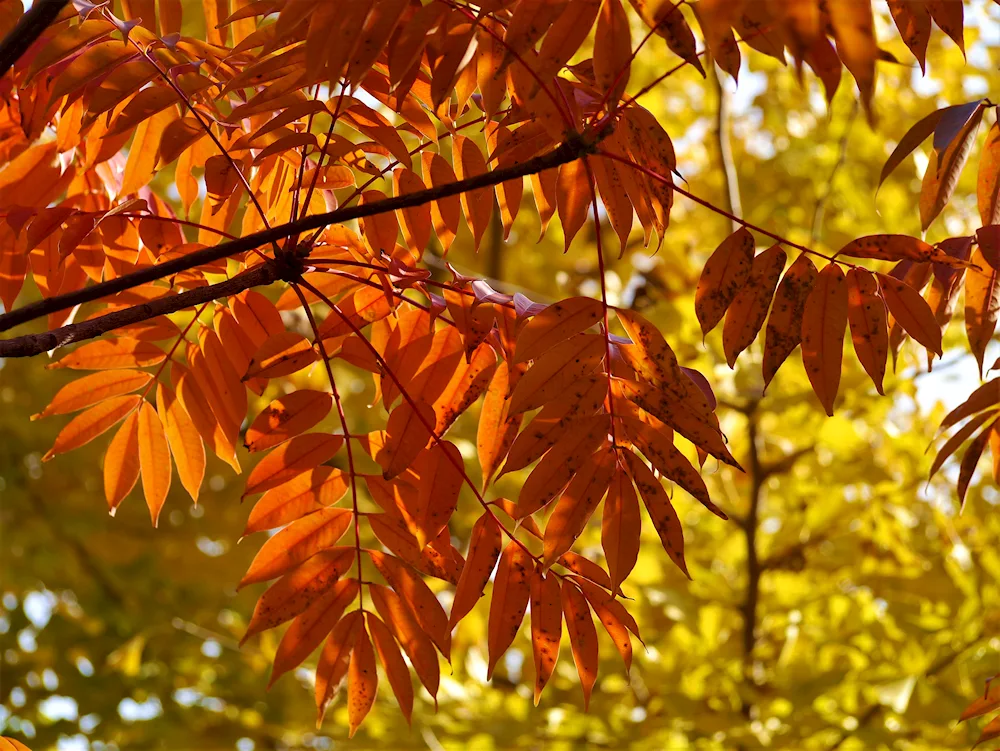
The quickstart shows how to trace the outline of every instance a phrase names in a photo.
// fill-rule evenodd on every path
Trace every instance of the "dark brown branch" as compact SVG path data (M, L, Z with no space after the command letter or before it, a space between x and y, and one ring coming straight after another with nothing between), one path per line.
M758 418L756 413L757 403L752 401L747 410L747 436L749 459L747 470L751 483L748 512L744 524L744 531L747 560L747 589L745 599L742 605L743 625L742 641L743 647L743 669L744 679L749 688L756 685L753 676L753 656L756 645L760 582L763 571L759 557L757 542L759 511L765 477L762 468L758 444ZM743 716L749 720L753 710L753 702L749 699L743 699L741 709ZM753 695L748 691L747 696Z
M42 34L52 22L56 20L70 0L35 0L32 6L19 20L14 28L0 43L0 76L5 75L8 71Z
M28 335L0 341L0 357L30 357L71 343L94 338L113 330L217 299L234 295L252 287L269 284L280 278L279 266L269 262L252 268L221 283L197 288L175 295L159 298L146 303L115 311L89 320L67 325L52 331Z
M86 288L33 303L0 316L0 332L46 315L90 302L203 265L248 251L285 238L334 224L425 204L429 202L479 188L491 187L504 181L537 173L572 161L595 150L596 145L607 131L597 133L571 134L565 142L552 151L524 162L444 185L368 204L351 206L307 217L208 248ZM0 342L1 352L5 342Z

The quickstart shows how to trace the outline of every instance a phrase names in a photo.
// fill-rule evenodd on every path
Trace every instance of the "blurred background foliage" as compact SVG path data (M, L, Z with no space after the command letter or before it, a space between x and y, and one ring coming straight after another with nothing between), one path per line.
M960 516L951 475L928 481L928 445L944 412L977 386L974 362L951 353L928 375L923 357L907 345L881 399L853 358L848 358L836 418L824 418L795 355L762 397L758 343L735 373L726 368L718 330L703 343L693 314L692 290L704 260L730 229L726 220L680 198L662 250L644 249L637 231L620 259L611 227L602 226L612 303L640 309L662 327L684 364L703 370L716 386L724 428L747 475L705 465L712 495L734 518L724 523L678 492L692 582L685 580L650 536L625 590L646 642L628 676L610 643L604 643L598 689L585 715L568 647L538 709L532 707L533 669L525 627L490 684L485 684L485 604L480 604L456 632L453 663L443 678L438 711L423 693L408 729L384 686L376 710L349 745L342 697L316 730L307 667L265 689L276 635L236 646L260 588L235 594L235 586L261 540L238 540L250 506L240 503L241 479L210 458L208 486L196 508L174 491L157 530L151 529L140 498L131 497L111 519L102 500L100 458L105 440L44 465L39 461L61 426L60 420L31 422L67 377L37 361L0 361L0 521L2 552L0 729L36 749L470 749L942 749L970 747L979 728L955 725L961 710L1000 667L1000 493L981 474ZM968 5L967 58L940 32L932 36L927 76L921 76L880 7L880 38L901 63L879 65L877 130L859 117L853 82L846 78L829 106L818 81L755 53L745 54L739 84L721 82L733 114L721 120L734 152L735 177L746 219L828 252L871 232L919 233L916 199L925 155L908 159L873 200L879 170L898 139L913 123L937 107L1000 93L1000 7L980 1ZM555 224L537 246L538 222L528 199L506 245L498 227L478 257L461 235L448 258L461 272L492 278L502 291L521 291L539 302L598 291L593 224L566 256ZM728 202L719 152L719 90L687 66L643 99L672 135L689 189L723 207ZM951 204L929 234L932 241L975 230L974 170L970 164ZM369 410L370 376L339 370L357 433L385 418ZM675 63L661 39L653 38L632 67L633 90ZM454 428L454 438L469 459L475 456L475 411ZM467 498L453 521L454 537L465 541L479 508ZM580 553L600 557L599 529L581 538ZM517 494L518 475L501 480L495 492ZM948 336L962 349L960 319Z

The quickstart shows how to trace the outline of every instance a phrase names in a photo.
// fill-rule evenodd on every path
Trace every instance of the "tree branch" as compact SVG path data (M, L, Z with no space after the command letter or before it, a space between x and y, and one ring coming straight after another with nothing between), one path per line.
M715 131L726 200L726 207L730 214L740 218L743 214L738 180L738 175L733 155L730 137L731 107L731 93L726 89L713 60L709 65L712 72L711 76L717 96L716 126ZM734 232L741 226L737 220L731 220Z
M68 4L70 0L35 0L32 6L19 20L14 28L0 43L0 76L5 75L8 71L42 34L52 22L56 20L62 11Z
M27 335L6 340L0 340L0 357L30 357L74 342L95 338L116 329L217 299L234 295L252 287L269 284L281 278L280 268L276 263L269 262L254 267L221 283L197 288L175 295L156 299L149 302L116 311L82 322L63 326L53 331Z
M569 134L566 141L552 151L521 163L443 185L363 205L356 205L310 216L207 248L73 292L44 299L0 316L0 332L46 315L99 299L206 264L245 252L287 237L330 225L420 205L475 189L494 186L507 180L534 174L572 161L596 150L596 145L611 129L607 127L600 131ZM8 342L0 342L0 352Z
M746 596L741 608L743 619L742 643L743 647L743 671L744 681L750 686L756 686L753 676L753 655L756 644L760 581L763 570L761 564L757 547L757 537L760 501L763 493L764 476L758 446L758 418L756 412L757 403L753 402L747 412L747 437L749 458L748 471L751 484L748 510L744 525L744 531L747 561L747 589ZM741 709L743 716L749 720L753 712L753 702L748 699L743 699Z

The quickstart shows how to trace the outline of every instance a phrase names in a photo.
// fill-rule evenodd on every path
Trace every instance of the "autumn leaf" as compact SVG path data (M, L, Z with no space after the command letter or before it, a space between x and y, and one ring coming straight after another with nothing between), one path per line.
M753 237L744 227L731 235L715 250L706 263L698 283L695 295L695 310L704 335L712 330L722 319L733 300L749 279L755 245Z
M246 432L245 444L250 451L259 451L271 448L313 427L323 420L332 407L332 398L330 393L303 389L276 399L260 412Z
M536 676L534 692L534 702L537 707L542 692L553 672L558 658L562 629L561 589L558 581L552 573L546 574L536 572L531 576L530 587L531 625L532 645Z
M880 296L878 283L871 273L861 269L850 269L846 276L848 291L848 319L855 351L860 362L874 383L879 394L884 394L883 382L888 352L888 337L887 318L885 302Z
M527 551L516 540L511 540L506 546L501 554L495 578L489 614L488 635L488 651L489 655L487 681L491 678L497 662L513 641L522 623L528 604L530 592L530 580L533 569L533 565Z
M588 709L591 692L596 681L598 666L598 646L596 630L586 598L575 584L567 579L562 582L562 607L568 634L584 695L584 708Z
M845 275L837 264L831 262L819 273L814 287L805 303L802 316L802 351L803 363L812 386L828 415L832 416L834 403L840 383L843 342L848 316L848 299Z
M734 367L738 355L752 343L764 322L773 295L786 262L786 253L778 246L774 246L753 258L749 277L744 287L738 292L727 310L723 332L723 346L729 366Z

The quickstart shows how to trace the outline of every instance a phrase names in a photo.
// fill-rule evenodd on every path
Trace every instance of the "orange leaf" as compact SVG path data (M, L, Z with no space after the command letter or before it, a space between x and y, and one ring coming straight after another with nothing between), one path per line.
M337 502L346 493L349 483L347 474L341 470L327 466L318 466L266 492L255 504L242 535L245 536L255 532L280 527L313 512Z
M594 159L589 162L610 222L618 237L621 250L620 257L628 247L628 238L631 231L634 211L626 189L626 179L621 172L630 168L609 159Z
M884 394L883 383L889 344L888 339L887 317L885 303L879 295L878 283L872 273L861 269L850 269L847 274L848 298L848 317L855 351L861 364L872 379L879 394Z
M452 628L471 611L482 595L500 555L502 539L500 527L495 517L489 513L485 513L477 521L472 529L468 556L457 585L453 600L449 624Z
M434 402L433 406L436 416L435 433L442 436L460 415L470 407L488 387L497 369L497 355L489 344L482 344L475 351L466 367L459 366Z
M435 231L442 245L443 252L447 253L458 232L462 208L459 196L450 196L434 200L431 204L431 216ZM429 182L433 188L456 182L457 178L447 160L438 153L426 150L421 153L421 159L424 181Z
M833 0L830 4L828 15L837 44L837 50L845 66L855 78L861 95L861 100L870 122L874 122L874 116L872 112L872 100L875 86L876 62L878 51L873 27L874 23L871 5L867 0Z
M340 620L345 610L357 596L359 589L358 579L344 579L336 582L329 592L312 602L306 610L295 618L283 635L276 652L268 689L283 674L301 664L333 629Z
M349 613L340 620L333 629L324 646L316 671L315 696L317 708L317 724L321 723L329 704L336 695L348 672L351 652L355 642L355 635L363 622L362 611L356 610Z
M689 63L705 77L705 72L697 56L695 37L680 10L681 3L676 3L671 0L631 0L632 4L650 27L659 35L664 38L670 50Z
M981 247L977 247L970 260L978 268L968 268L965 279L965 312L966 330L971 349L979 364L980 373L982 373L986 348L994 333L1000 308L1000 273L988 263Z
M567 252L572 241L586 220L591 203L590 178L583 159L578 159L559 166L555 194L558 211L563 229L565 248Z
M138 413L133 411L129 415L109 444L104 463L104 481L105 493L111 515L115 514L117 507L133 488L138 479L140 470L138 443Z
M514 362L519 363L535 359L565 340L590 328L603 318L604 310L601 301L584 297L573 297L548 306L540 313L534 316L530 320L518 334Z
M246 416L248 403L246 393L246 388L233 368L216 333L208 328L203 328L199 334L202 355L201 359L195 356L197 348L189 348L189 355L193 356L192 364L196 375L200 381L204 379L209 381L220 401L223 412L230 425L235 426L237 431ZM213 410L217 405L213 402Z
M984 102L980 102L953 140L942 151L936 146L932 152L922 182L919 205L922 229L926 231L948 203L956 187L962 171L976 139L976 135L985 110Z
M170 486L172 465L165 431L154 407L148 401L143 401L139 409L138 434L139 456L143 490L154 527L157 526L158 518Z
M931 465L928 477L933 477L948 458L955 453L960 446L979 428L988 420L997 416L997 410L989 410L974 417L960 429L942 446Z
M258 451L270 448L313 427L324 419L332 407L332 395L327 392L304 389L290 393L271 402L257 417L246 433L245 444L250 451Z
M256 465L247 480L242 497L262 492L278 486L295 476L317 467L332 458L343 444L343 437L322 433L308 433L291 439L275 448Z
M543 539L543 565L549 567L564 553L570 549L584 529L607 490L616 464L614 449L599 450L588 460L573 477L557 503L547 523Z
M843 271L836 263L829 263L819 274L814 288L805 303L802 319L802 357L807 374L815 392L828 415L833 416L833 407L840 381L844 337L847 324L847 286Z
M50 403L39 413L32 416L32 420L51 415L70 413L92 405L111 397L132 392L149 383L153 375L142 371L132 370L110 370L84 376L71 382L60 389Z
M723 346L729 366L734 367L738 355L754 341L765 319L780 276L786 263L786 255L779 245L775 245L755 257L752 262L750 274L745 286L737 293L726 314L723 332Z
M157 113L137 125L129 151L119 192L120 197L136 193L153 179L158 158L159 147L165 128L178 117L174 108L168 108Z
M598 619L602 624L618 650L625 664L626 672L630 672L633 651L631 643L630 632L635 634L638 639L638 628L633 618L627 612L621 602L615 599L606 592L586 581L579 581L580 586Z
M90 408L73 418L58 434L51 449L43 457L43 461L47 461L56 456L84 445L109 429L121 420L138 405L141 400L140 395L123 395L110 398Z
M601 0L574 0L560 6L560 15L555 20L542 41L536 66L536 70L541 80L547 80L555 75L575 54L589 35L601 7Z
M986 688L982 696L979 696L964 709L959 719L960 722L980 716L1000 707L1000 680L993 678L986 681Z
M629 22L619 0L603 0L597 21L594 40L593 68L598 90L604 94L610 107L614 107L624 93L629 77L632 55Z
M562 582L562 606L568 634L584 695L585 710L589 709L590 696L597 676L599 655L596 629L586 599L578 587L567 578Z
M172 390L158 382L157 387L157 411L165 428L167 439L182 485L196 504L206 465L204 445L194 422Z
M602 544L606 560L608 564L612 588L617 591L636 564L639 549L641 529L641 516L637 497L630 477L623 468L618 467L611 481L604 507L602 525Z
M498 466L502 462L516 437L524 415L520 414L513 417L509 415L509 402L506 398L508 390L508 361L502 361L497 368L485 397L480 415L477 436L477 450L482 472L482 483L484 490Z
M165 353L155 344L125 337L110 339L98 340L79 347L58 361L49 365L48 368L66 368L90 370L98 370L148 366L160 363L166 358Z
M461 204L474 238L474 246L477 251L488 227L493 209L493 191L488 187L463 192L460 197ZM485 174L488 170L486 161L478 145L472 139L459 135L453 137L454 145L454 153L458 155L453 161L459 179L464 180L480 175Z
M608 440L609 421L607 415L597 415L580 421L576 429L546 453L530 474L521 489L518 502L518 511L521 516L532 514L554 499L570 481L586 464L600 445Z
M281 578L267 589L258 600L246 632L240 641L241 645L254 635L292 619L305 611L308 607L332 588L342 574L355 563L355 550L351 548L340 548L320 552Z
M384 671L399 705L401 711L409 724L411 720L413 701L413 689L408 668L403 658L399 647L391 631L384 622L372 613L368 613L366 617L376 651Z
M965 54L964 35L964 9L962 5L942 0L928 0L927 8L936 24L956 43L961 51Z
M517 414L540 407L562 394L576 381L595 369L606 353L606 342L602 335L584 333L575 335L557 345L534 361L525 374L518 381L510 397L509 414Z
M175 387L178 398L183 408L187 412L201 437L217 456L228 464L239 474L240 466L235 455L235 434L237 429L227 428L222 425L214 414L192 372L175 362L171 367L171 379Z
M432 219L430 206L426 203L417 206L400 210L399 215L402 225L403 236L415 259L419 259L422 255L430 240L432 229ZM412 171L404 167L400 167L393 172L394 195L400 196L425 190L426 186L419 176Z
M978 206L983 226L995 225L1000 224L1000 124L994 123L989 130L980 156L977 183L977 192Z
M818 272L811 260L803 252L784 275L776 291L766 331L763 359L763 373L765 389L773 378L779 368L800 342L802 337L802 321L806 301L816 282Z
M984 727L976 742L976 746L987 741L1000 737L1000 716L997 716L988 723Z
M994 420L988 424L984 430L971 441L961 462L957 484L957 492L960 504L960 510L964 510L965 499L968 488L990 436L998 421Z
M388 550L422 573L456 584L460 576L464 561L452 544L447 528L421 550L416 540L401 517L391 512L382 514L372 514L367 517L373 533ZM369 481L376 478L368 477Z
M711 500L705 483L700 474L673 444L671 436L645 422L633 420L624 421L629 436L658 472L664 477L678 484L694 497L713 513L724 519L729 518Z
M618 350L624 359L637 375L655 385L661 386L688 409L707 418L713 409L702 393L683 372L674 353L658 329L649 321L634 311L616 310L617 316L633 345L618 345Z
M589 581L602 588L608 590L612 589L609 575L601 566L585 556L569 551L559 558L558 563L584 580Z
M883 274L877 274L879 285L888 308L894 318L910 336L929 350L942 356L942 332L929 306L916 290L896 278Z
M374 703L377 692L378 679L373 648L366 628L363 623L356 633L354 647L351 654L348 677L348 702L349 736L353 737L357 729L368 713Z
M282 331L269 337L256 351L243 378L245 379L254 377L273 378L290 375L318 360L319 356L313 347L312 343L299 333L290 331Z
M931 31L931 17L925 5L910 2L906 0L888 0L888 5L902 40L920 63L921 73L925 72L926 54Z
M532 576L530 584L531 626L533 652L536 675L534 694L534 702L537 707L542 691L553 673L558 658L562 629L561 593L559 583L554 574L535 571Z
M435 700L438 691L440 678L440 668L436 652L431 641L418 624L411 610L397 593L387 587L376 584L369 584L369 590L374 605L408 657L420 681Z
M416 492L402 494L402 502L398 507L410 531L414 536L421 550L447 526L457 506L458 496L464 481L462 454L455 445L447 441L441 441L430 446L420 453L411 464L406 479L413 483Z
M498 661L513 641L522 623L528 603L530 592L530 577L534 566L528 552L517 542L512 539L504 549L500 559L495 578L489 616L488 633L488 665L487 680L491 679L493 672Z
M324 549L333 547L350 526L354 518L352 510L340 508L323 508L292 523L269 539L263 544L237 588L275 578L284 574L307 559Z
M885 234L887 235L871 235L856 239L845 245L836 255L867 259L899 261L909 260L920 263L931 262L939 263L952 268L965 268L969 263L952 256L943 250L914 237L903 235Z
M604 402L608 392L608 380L605 374L583 377L572 384L569 390L560 398L545 405L542 409L516 438L510 448L501 474L524 468L535 461L578 425L577 419L592 416Z
M361 218L359 222L362 234L368 244L376 253L381 252L391 256L394 251L399 230L399 225L393 212L385 212ZM386 200L385 194L378 190L367 190L362 193L359 205L375 204Z
M877 191L881 186L886 178L923 142L933 133L945 112L953 108L942 108L932 112L913 125L903 136L883 166L879 179ZM925 18L927 13L919 4L905 3L900 0L887 0L898 27L900 22L900 17L897 13L897 7L913 6L915 12L923 11ZM929 38L930 31L930 20L926 17L926 33ZM903 39L908 45L907 34L900 28ZM924 63L922 56L918 56L923 69ZM923 51L926 52L926 38L923 44Z
M626 464L658 534L665 550L673 561L690 580L690 577L684 558L683 530L679 519L660 481L656 479L649 467L633 453L625 451Z
M497 72L493 75L498 74L519 57L533 51L536 44L548 30L567 4L567 0L522 0L517 3L510 21L503 36L504 46L507 50Z
M754 239L750 232L743 227L725 239L713 253L706 263L698 283L695 295L695 309L703 334L707 334L721 321L731 303L749 279L755 244Z
M396 557L387 555L379 551L367 550L368 554L377 569L412 612L419 625L446 659L450 655L451 636L447 615L434 594L420 576Z
M707 453L732 466L740 467L726 447L724 438L713 416L705 416L687 408L683 401L671 398L662 390L648 384L625 381L615 381L614 386L621 395L645 411L661 420Z
M376 458L383 470L383 475L387 480L397 476L413 463L416 457L429 443L432 439L430 428L435 422L433 407L423 402L416 402L416 408L406 399L390 413L386 428L386 439L382 450Z
M354 332L352 325L358 329L362 329L369 324L387 317L394 310L383 289L364 286L337 304L337 309L332 311L320 326L321 339L329 339L348 335Z

